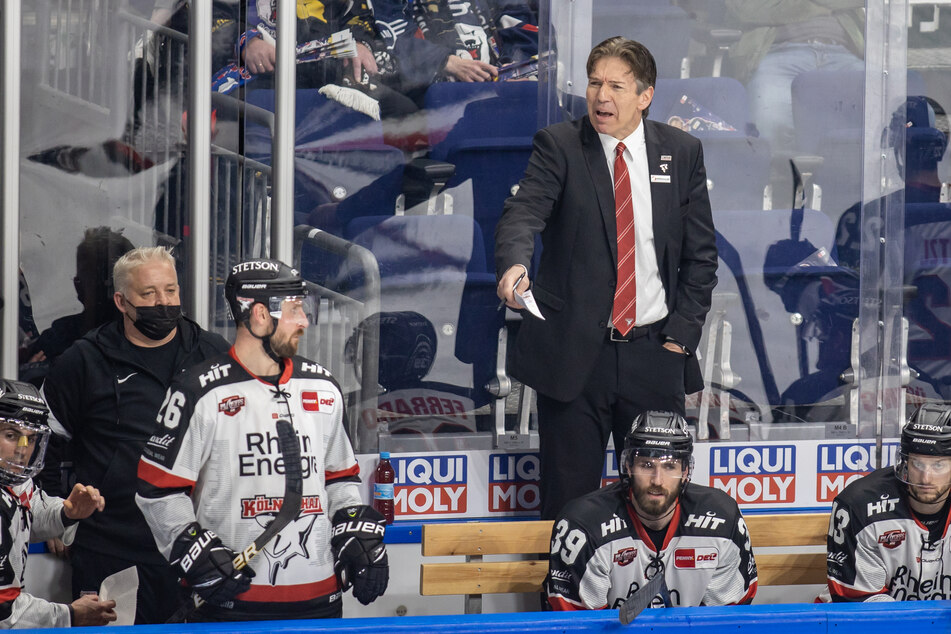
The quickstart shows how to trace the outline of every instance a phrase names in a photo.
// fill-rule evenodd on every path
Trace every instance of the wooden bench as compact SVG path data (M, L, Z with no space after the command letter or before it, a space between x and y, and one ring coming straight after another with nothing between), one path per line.
M420 593L424 596L451 595L466 595L466 614L481 612L481 594L541 592L548 569L546 554L549 550L552 520L449 523L423 525L421 550L423 557L438 556L465 556L465 562L443 563L422 563L420 578ZM824 550L828 526L828 513L746 515L758 569L758 585L780 585L824 584L826 580L826 559ZM765 548L783 548L821 545L823 552L802 553L798 552L777 554L759 551ZM518 560L504 561L486 561L482 558L488 555L529 556Z

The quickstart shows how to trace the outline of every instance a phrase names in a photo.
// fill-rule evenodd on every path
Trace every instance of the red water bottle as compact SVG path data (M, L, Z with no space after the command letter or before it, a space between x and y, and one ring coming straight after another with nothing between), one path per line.
M394 505L394 491L395 473L390 461L390 453L385 451L380 453L380 458L374 474L373 501L373 508L383 515L387 524L393 524L395 512Z

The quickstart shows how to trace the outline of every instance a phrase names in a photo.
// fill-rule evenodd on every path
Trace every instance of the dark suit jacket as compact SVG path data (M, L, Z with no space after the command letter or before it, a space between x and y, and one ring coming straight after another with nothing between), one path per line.
M532 260L535 233L541 233L543 249L531 288L546 321L526 315L517 340L512 375L542 394L561 401L571 401L580 394L605 339L605 333L613 303L617 261L616 222L613 184L599 137L586 116L577 121L560 123L541 130L535 136L532 156L516 194L508 199L496 230L496 270L499 277L514 264L528 265ZM687 394L703 388L696 351L716 280L717 252L701 145L696 138L665 124L643 120L650 175L670 175L670 183L651 182L652 212L655 247L669 314L662 332L695 352L685 362L685 385Z

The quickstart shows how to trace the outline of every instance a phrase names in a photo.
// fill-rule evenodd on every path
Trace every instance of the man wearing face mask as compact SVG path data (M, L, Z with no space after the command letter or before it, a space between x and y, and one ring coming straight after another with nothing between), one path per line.
M72 567L72 590L75 598L83 591L97 591L104 577L134 565L138 569L139 583L136 623L163 623L180 604L181 587L156 547L149 528L135 503L136 469L142 449L154 430L155 418L172 378L186 369L229 348L222 336L206 332L182 315L175 261L164 247L129 250L113 267L114 303L121 317L89 332L65 351L53 365L42 389L51 411L50 427L73 446L75 478L98 488L109 501L107 508L82 524L69 551Z

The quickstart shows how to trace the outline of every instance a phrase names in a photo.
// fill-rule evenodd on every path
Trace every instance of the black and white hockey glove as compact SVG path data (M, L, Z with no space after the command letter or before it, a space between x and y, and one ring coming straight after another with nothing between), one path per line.
M224 545L215 533L200 526L197 522L193 522L177 537L172 547L172 565L185 580L192 590L208 603L219 604L226 602L249 589L254 572L249 566L236 571L232 562L236 553Z
M363 604L367 605L383 594L387 587L389 575L388 558L383 540L385 531L385 520L382 514L369 506L361 505L340 510L336 512L332 520L333 526L331 546L335 559L335 571L343 590L347 590L352 584L354 596Z

